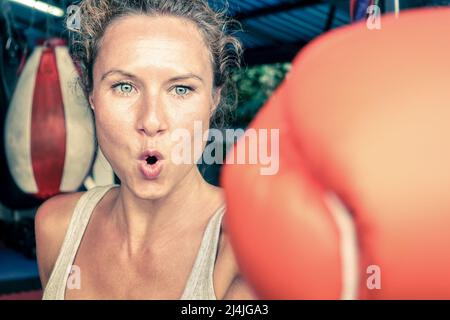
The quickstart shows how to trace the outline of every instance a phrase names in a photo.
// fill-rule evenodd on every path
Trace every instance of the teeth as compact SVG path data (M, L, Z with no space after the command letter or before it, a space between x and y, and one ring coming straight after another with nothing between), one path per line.
M158 158L154 156L148 156L146 160L147 164L153 165L154 164L158 161Z

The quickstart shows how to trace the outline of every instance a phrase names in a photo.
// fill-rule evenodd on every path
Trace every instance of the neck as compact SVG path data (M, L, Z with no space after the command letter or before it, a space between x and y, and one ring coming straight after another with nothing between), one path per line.
M205 201L201 201L200 197L211 196L213 187L204 181L195 165L182 181L169 194L162 198L149 200L139 198L125 185L120 187L118 195L112 210L119 233L123 236L130 255L147 250L161 250L180 239L187 232L197 226L203 225L208 219L215 207L205 206ZM218 201L212 201L216 206Z

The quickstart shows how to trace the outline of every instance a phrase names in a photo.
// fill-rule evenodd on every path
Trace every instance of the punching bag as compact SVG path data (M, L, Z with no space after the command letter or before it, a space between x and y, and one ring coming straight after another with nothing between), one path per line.
M51 39L36 48L29 58L19 79L8 110L5 129L5 141L8 166L16 184L26 193L41 199L45 199L57 193L75 191L80 187L89 171L93 160L95 147L93 118L84 96L76 82L78 75L76 69L63 40L57 39Z
M450 299L450 92L449 88L450 70L450 8L405 11L398 20L392 15L382 16L382 29L373 31L367 29L363 22L329 32L310 43L294 60L289 74L250 125L249 129L279 129L279 171L273 175L260 175L261 164L225 164L222 177L227 203L226 224L241 272L262 299ZM241 138L237 144L246 143Z
M34 197L23 192L16 184L12 176L7 164L5 142L5 134L6 116L9 104L10 98L9 94L12 94L9 90L15 86L17 71L20 63L11 58L11 53L6 49L6 45L9 35L0 33L0 79L1 83L0 88L0 200L1 204L11 209L26 209L35 208L41 201ZM13 36L17 42L25 44L25 39L21 39L20 34L13 31ZM6 30L5 22L0 17L0 30ZM22 52L25 52L22 45Z

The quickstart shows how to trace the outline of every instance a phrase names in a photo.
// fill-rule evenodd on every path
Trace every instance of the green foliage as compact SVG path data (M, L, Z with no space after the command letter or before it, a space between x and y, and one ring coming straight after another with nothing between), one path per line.
M265 102L271 95L281 82L290 68L291 64L289 63L275 63L277 64L253 66L242 70L234 76L234 80L237 86L238 92L238 106L235 112L235 118L234 127L238 127L245 128L253 118Z

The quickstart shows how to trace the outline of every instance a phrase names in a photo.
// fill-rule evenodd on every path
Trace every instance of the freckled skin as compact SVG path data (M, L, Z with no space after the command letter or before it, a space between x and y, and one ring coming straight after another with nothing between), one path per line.
M190 179L195 179L196 164L176 165L170 161L171 151L174 145L169 136L176 129L187 129L191 134L193 147L194 121L202 121L204 131L208 129L210 116L216 104L213 86L213 74L209 51L199 31L193 22L175 17L128 16L112 23L105 33L93 71L94 85L90 100L95 113L97 137L102 150L120 179L138 197L144 199L155 199L165 196L181 182L188 183ZM149 183L140 176L137 159L145 148L154 148L160 151L166 160L160 176L156 181ZM172 82L166 82L172 77L193 73L203 79L190 78ZM105 73L112 70L121 70L134 76L132 77L116 72L104 77ZM195 90L185 89L189 86Z

